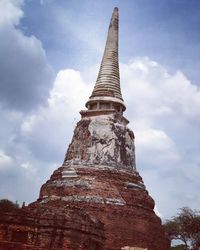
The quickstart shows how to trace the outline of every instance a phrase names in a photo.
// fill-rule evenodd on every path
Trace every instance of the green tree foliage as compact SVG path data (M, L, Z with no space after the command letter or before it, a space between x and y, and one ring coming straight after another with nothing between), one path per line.
M171 249L172 250L185 250L186 249L185 245L181 244L181 245L172 246Z
M180 248L171 248L174 249L186 249L199 250L200 248L200 212L198 211L194 211L187 207L183 207L185 208L181 208L179 213L170 220L167 220L164 226L165 226L166 231L168 234L170 240L180 240L182 241L184 245L180 246L182 245L176 246Z

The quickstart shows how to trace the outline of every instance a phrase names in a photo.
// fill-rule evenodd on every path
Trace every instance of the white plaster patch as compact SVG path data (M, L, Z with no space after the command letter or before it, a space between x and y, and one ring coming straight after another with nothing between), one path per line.
M41 203L46 203L51 200L61 200L65 201L80 202L97 203L103 204L118 205L125 205L126 203L122 198L120 199L110 198L106 198L99 196L91 196L93 195L82 196L76 195L63 197L52 195L48 197L45 196L41 198L46 198L42 200Z
M127 183L126 184L127 188L136 189L145 189L145 188L144 184L141 183L137 184L129 182Z
M146 248L136 247L126 246L124 247L122 247L121 250L149 250Z
M90 179L90 181L73 178L72 179L68 178L65 178L67 179L58 180L54 180L52 183L52 185L54 185L58 187L62 186L71 187L78 187L87 189L91 189L92 185L92 181Z
M110 198L106 198L105 201L106 204L123 205L127 204L126 203L122 198L120 199Z
M72 167L68 168L64 168L64 170L62 172L62 178L74 178L78 177L78 176L74 168Z
M114 153L116 136L112 129L111 122L108 120L113 116L107 115L108 116L102 115L104 116L100 116L92 117L88 128L92 137L96 139L92 146L88 149L88 151L91 157L90 159L91 161L95 161L96 156L97 157L102 159L102 161L109 161L108 156L108 152L111 157L114 157Z

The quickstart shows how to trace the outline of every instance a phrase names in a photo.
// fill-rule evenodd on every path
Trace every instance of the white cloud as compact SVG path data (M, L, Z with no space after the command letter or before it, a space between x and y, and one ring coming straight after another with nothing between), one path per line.
M165 216L170 216L176 213L177 208L187 205L197 209L200 201L196 194L196 190L199 189L199 158L193 148L199 148L199 141L200 89L191 83L182 72L178 71L173 74L169 74L165 68L148 58L136 58L127 64L121 64L122 88L124 94L124 98L127 105L127 116L131 121L130 125L135 133L136 137L136 151L137 167L143 178L148 189L156 201L158 210ZM188 153L188 146L191 148Z
M12 25L18 25L19 23L20 18L24 17L23 16L23 12L20 8L24 1L22 0L1 0L0 3L0 28L5 27Z
M126 64L121 64L122 80L126 85L124 89L124 99L133 105L138 107L135 108L136 115L141 118L146 117L158 117L167 116L172 119L176 119L178 113L178 120L190 122L199 122L198 116L200 115L200 90L197 86L192 84L184 75L182 72L178 71L174 74L170 75L165 68L148 58L137 58Z
M2 150L0 150L0 170L4 170L11 167L13 164L14 163L12 157L8 155Z
M78 111L80 109L84 107L84 104L89 97L88 96L89 91L90 87L84 82L80 72L72 69L65 69L67 70L62 70L58 73L52 90L50 93L49 104L54 106L59 103L66 104L66 105L65 109L69 109L74 111Z
M46 101L52 82L52 70L47 60L45 51L42 46L42 43L35 36L26 36L19 27L16 27L19 23L23 15L22 7L23 1L17 0L0 0L0 52L1 56L0 65L0 96L1 102L6 108L16 110L29 111L33 109Z
M49 157L52 160L51 156L61 161L64 157L64 150L66 150L67 144L65 143L71 139L72 131L76 123L80 119L79 110L84 109L84 105L88 97L88 89L89 87L83 80L80 72L70 69L65 69L67 70L62 70L58 73L52 89L50 92L50 96L48 100L48 105L39 109L36 113L29 116L24 120L21 126L21 132L25 141L28 143L31 149L36 155L38 157L43 159L47 161ZM64 139L67 137L67 140Z
M5 139L2 145L9 152L11 152L12 162L8 155L3 154L0 166L6 169L5 174L1 176L1 180L0 184L2 192L0 197L11 197L21 202L25 200L29 202L37 199L38 195L39 189L42 184L62 162L69 142L71 139L73 129L80 118L79 111L83 108L88 96L88 86L83 80L80 72L70 69L59 71L52 89L46 106L41 107L31 114L26 115L21 115L17 112L0 110L1 117L3 118L5 124L1 127L1 137ZM12 168L10 173L6 167L5 162L9 163ZM7 124L11 125L12 129L5 133L8 128ZM15 175L15 181L8 181ZM20 185L13 189L17 182L20 182ZM10 136L11 140L5 140ZM27 190L32 190L31 193Z
M150 128L146 130L143 130L135 131L136 137L137 149L137 156L142 158L141 159L144 157L143 163L153 164L161 168L165 166L166 162L175 164L174 163L179 161L180 160L180 156L177 151L175 143L172 140L164 131L152 129Z

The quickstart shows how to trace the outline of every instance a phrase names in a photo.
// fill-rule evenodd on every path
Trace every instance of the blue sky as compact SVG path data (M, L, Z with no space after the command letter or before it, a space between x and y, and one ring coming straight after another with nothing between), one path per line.
M200 90L199 86L200 52L200 2L195 0L126 0L120 1L104 0L56 0L0 0L0 114L1 118L0 127L0 197L14 200L30 202L37 198L40 186L48 179L53 171L62 164L67 147L71 139L74 127L80 118L79 113L90 95L96 78L103 52L110 18L114 7L118 5L120 16L120 68L122 92L127 108L125 115L130 121L129 127L133 129L136 137L136 150L137 168L142 176L149 192L156 201L156 209L162 218L167 218L175 214L178 208L185 206L189 206L194 209L199 209L200 203L199 191L200 165Z

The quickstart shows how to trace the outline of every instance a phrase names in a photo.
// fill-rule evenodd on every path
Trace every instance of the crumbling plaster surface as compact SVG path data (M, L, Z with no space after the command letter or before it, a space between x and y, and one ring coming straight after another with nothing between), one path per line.
M65 158L64 165L85 165L89 166L99 165L103 165L119 169L124 169L131 172L136 171L135 162L135 156L134 135L132 131L127 127L121 114L110 114L108 115L103 115L83 118L77 125L76 129L75 129L73 138L68 150Z

